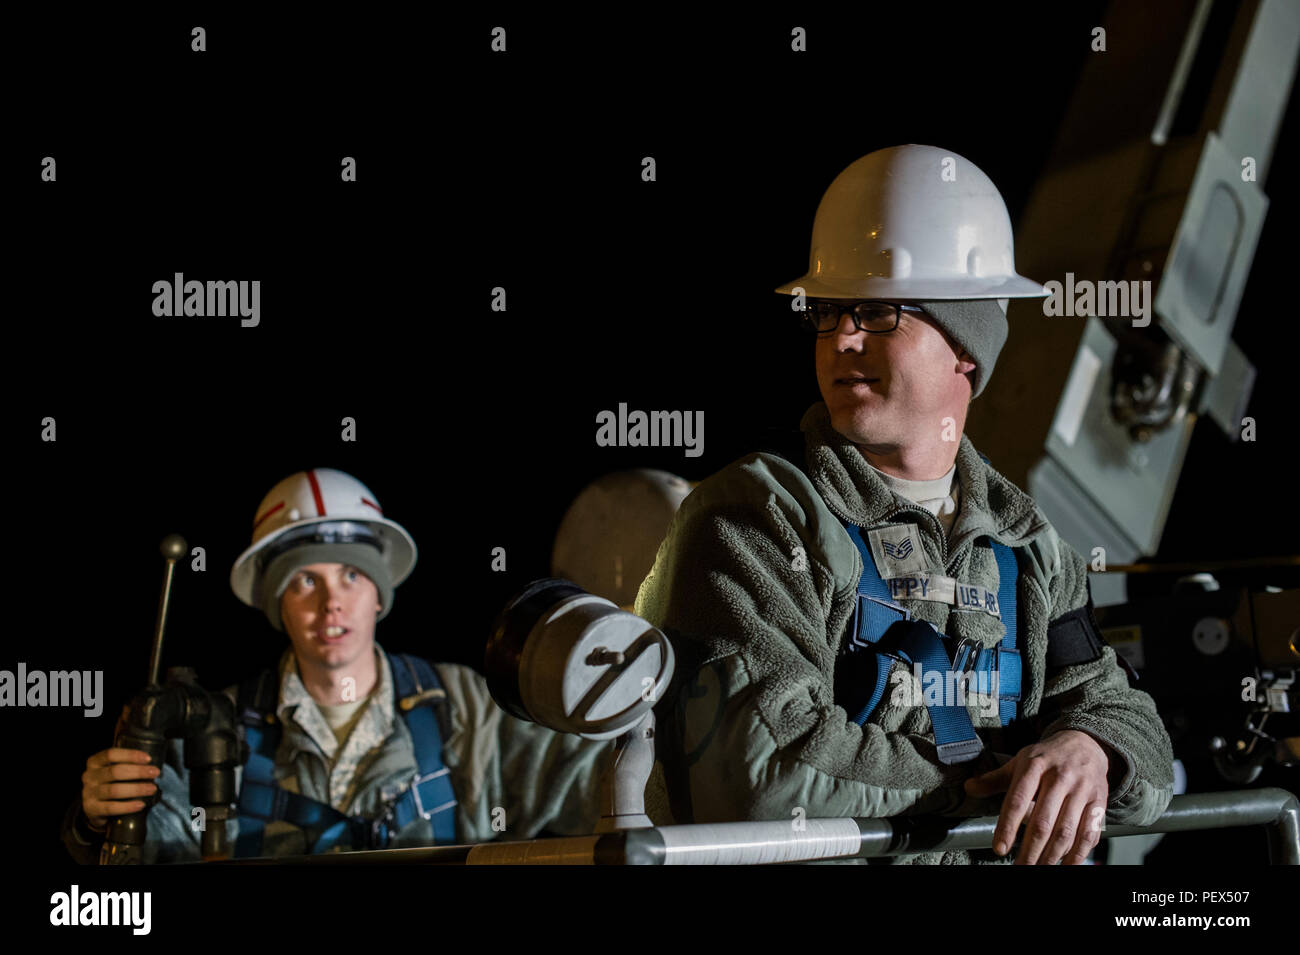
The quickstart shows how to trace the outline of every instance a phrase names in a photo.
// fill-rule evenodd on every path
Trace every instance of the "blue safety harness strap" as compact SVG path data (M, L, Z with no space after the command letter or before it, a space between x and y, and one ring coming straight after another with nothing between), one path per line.
M346 815L324 803L281 788L274 778L275 755L280 741L280 727L274 712L279 686L271 670L240 687L240 715L250 753L243 772L238 809L239 827L235 855L244 858L261 854L266 822L286 821L308 832L311 854L325 852L346 844L353 848L383 848L394 833L419 816L431 820L437 844L455 842L455 798L448 772L441 759L443 734L438 723L445 719L443 705L439 705L436 719L431 703L445 703L445 693L432 666L425 660L403 654L388 655L400 712L411 732L418 768L411 784L381 818L375 820Z
M1014 720L1021 693L1021 665L1016 643L1016 593L1017 563L1013 549L985 537L992 549L999 569L999 603L1006 632L998 645L988 649L971 640L955 641L926 622L913 619L909 611L891 599L889 587L881 577L860 527L845 521L844 525L862 558L863 572L859 582L857 601L850 624L848 652L874 652L876 656L875 680L869 700L853 720L863 726L882 698L895 659L909 665L919 663L924 673L945 673L945 687L953 685L947 676L970 672L974 688L987 693L996 674L1000 723L1004 726ZM942 702L926 702L941 762L948 764L974 759L984 749L964 704L960 705L945 692L940 694ZM945 644L955 644L951 656Z
M979 658L990 657L988 668L998 674L999 721L1004 727L1016 718L1017 708L1022 692L1022 663L1017 641L1017 629L1018 613L1017 592L1018 565L1015 553L1010 547L986 538L993 550L999 573L999 601L1001 617L1005 630L1003 638L995 647L981 649ZM981 666L977 659L976 667Z
M895 622L911 620L911 613L891 599L888 587L876 570L874 561L857 525L845 522L845 527L863 558L863 572L859 581L857 602L849 626L850 647L854 653L869 649ZM866 705L854 718L854 722L863 725L880 702L895 658L885 653L878 653L875 679L870 697Z
M251 753L243 771L238 809L240 827L234 854L238 857L249 857L261 854L266 823L273 821L287 821L308 833L310 853L327 852L345 841L355 845L370 845L369 825L365 820L349 817L328 805L282 788L274 780L274 759L280 736L278 722L267 722L263 716L261 725L245 722L245 737Z
M445 701L445 694L431 664L423 659L402 654L398 656L404 665L392 667L399 703L412 736L418 768L411 785L393 805L384 821L390 831L396 832L418 817L431 820L435 843L446 844L455 842L455 809L457 802L448 771L441 760L442 740L438 721L428 700L414 702L419 696L440 694Z

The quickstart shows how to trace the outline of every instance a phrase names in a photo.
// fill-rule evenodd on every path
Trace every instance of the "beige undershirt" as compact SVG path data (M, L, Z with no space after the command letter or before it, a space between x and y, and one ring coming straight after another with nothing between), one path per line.
M316 704L336 737L341 747L345 743L348 736L362 715L365 703L369 700L369 696L361 700L334 705Z
M935 515L942 526L946 537L951 531L960 503L960 482L955 480L956 468L955 462L946 474L936 479L920 481L900 478L881 471L868 463L869 467L896 493Z

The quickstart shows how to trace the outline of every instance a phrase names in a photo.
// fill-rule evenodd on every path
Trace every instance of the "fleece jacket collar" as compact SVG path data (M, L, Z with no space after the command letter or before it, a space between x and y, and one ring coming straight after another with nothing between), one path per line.
M917 512L920 507L895 493L874 471L855 444L833 428L826 403L820 401L808 409L799 425L805 436L809 477L831 511L841 518L867 528L889 522L902 511ZM968 437L963 433L957 450L955 479L961 484L961 506L944 550L953 554L969 539L986 534L1011 547L1023 546L1051 526L1031 497L985 463ZM937 519L931 519L942 544L945 539Z

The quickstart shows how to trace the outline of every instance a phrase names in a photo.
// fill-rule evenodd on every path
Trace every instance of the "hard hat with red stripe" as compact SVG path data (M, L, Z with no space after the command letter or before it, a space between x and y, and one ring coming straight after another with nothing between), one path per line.
M302 540L370 543L376 547L395 587L409 575L416 560L416 546L409 533L395 522L385 517L375 495L355 477L339 470L320 468L296 473L278 482L263 499L254 517L251 545L236 560L231 573L231 586L237 597L246 605L258 607L255 593L259 578L270 557Z

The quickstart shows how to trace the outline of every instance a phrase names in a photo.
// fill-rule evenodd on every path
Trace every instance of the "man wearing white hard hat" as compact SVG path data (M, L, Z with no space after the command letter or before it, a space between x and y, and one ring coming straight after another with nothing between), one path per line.
M792 443L746 456L702 482L683 503L634 604L636 612L670 635L680 658L670 705L660 708L659 752L675 822L889 816L914 813L999 814L993 850L903 854L884 861L933 864L1008 862L1021 824L1026 830L1016 863L1085 862L1105 822L1150 824L1172 798L1172 744L1149 695L1133 687L1094 621L1085 559L1057 534L1033 500L994 469L963 432L969 402L984 389L1008 332L1007 300L1047 296L1043 286L1015 273L1011 222L998 189L972 162L950 151L910 144L871 152L837 175L816 209L808 274L778 288L814 339L820 401L807 410Z
M484 678L468 667L386 652L375 640L376 624L391 612L395 589L408 577L416 561L416 545L404 528L384 515L375 495L356 478L338 470L313 468L287 477L268 492L254 516L252 544L236 559L230 578L234 593L290 639L278 666L229 689L251 757L237 771L238 817L227 824L236 857L299 855L319 852L532 838L542 831L566 834L591 833L599 817L598 787L602 758L612 745L559 734L504 713L490 698ZM143 751L111 748L88 759L81 799L65 821L64 842L78 861L93 862L109 815L140 811L156 791L161 797L147 815L146 862L190 861L201 857L179 741L174 741L160 775L152 774Z

